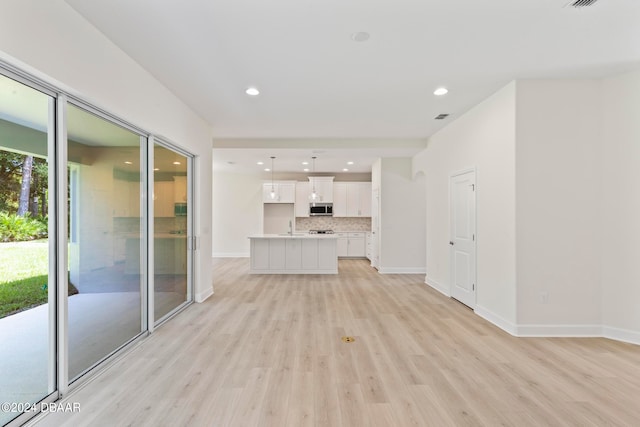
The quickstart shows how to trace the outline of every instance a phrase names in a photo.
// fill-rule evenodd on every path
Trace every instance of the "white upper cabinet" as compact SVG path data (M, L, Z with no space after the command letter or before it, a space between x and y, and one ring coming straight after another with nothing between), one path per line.
M279 183L278 190L280 199L280 203L295 203L295 182L290 182L288 183Z
M319 202L328 203L333 202L333 181L334 177L309 177L309 183L310 187L309 196L310 197L314 189L316 193L317 197L315 201Z
M174 189L174 199L175 203L187 203L187 176L173 176L175 188Z
M371 217L371 182L336 182L334 188L333 217Z
M154 188L153 198L154 202L154 217L171 217L175 216L174 209L174 185L173 181L154 181Z
M359 186L359 216L366 217L371 217L372 193L372 186L371 182L361 182Z
M333 190L333 217L347 217L347 182L335 182Z
M295 182L275 182L273 183L269 182L267 183L263 183L263 203L294 203L296 194L296 186ZM276 196L272 198L271 196L272 189Z
M309 217L309 205L310 183L308 182L297 182L295 190L295 217Z

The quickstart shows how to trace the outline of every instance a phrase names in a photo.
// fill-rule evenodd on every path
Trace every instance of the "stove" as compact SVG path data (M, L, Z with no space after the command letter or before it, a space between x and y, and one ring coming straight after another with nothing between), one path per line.
M309 234L332 234L335 232L332 230L309 230Z

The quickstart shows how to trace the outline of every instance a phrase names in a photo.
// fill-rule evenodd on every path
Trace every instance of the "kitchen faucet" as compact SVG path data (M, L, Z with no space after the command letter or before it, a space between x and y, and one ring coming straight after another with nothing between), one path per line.
M292 222L293 221L289 220L289 230L288 234L291 235L293 234L292 226Z

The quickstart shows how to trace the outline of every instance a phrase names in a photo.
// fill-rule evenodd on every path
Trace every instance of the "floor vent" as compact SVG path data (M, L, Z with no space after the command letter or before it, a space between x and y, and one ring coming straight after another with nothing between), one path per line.
M442 120L449 116L449 114L440 114L434 118L436 119L434 120Z
M568 4L573 7L578 8L590 6L597 2L599 0L575 0Z

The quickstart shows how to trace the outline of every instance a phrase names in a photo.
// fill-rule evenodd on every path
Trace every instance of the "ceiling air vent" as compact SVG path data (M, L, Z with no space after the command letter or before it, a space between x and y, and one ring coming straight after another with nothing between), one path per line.
M569 3L569 5L573 7L578 8L590 6L597 2L599 0L575 0Z
M440 114L434 118L436 119L434 120L442 120L449 116L449 114Z

